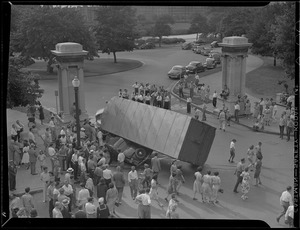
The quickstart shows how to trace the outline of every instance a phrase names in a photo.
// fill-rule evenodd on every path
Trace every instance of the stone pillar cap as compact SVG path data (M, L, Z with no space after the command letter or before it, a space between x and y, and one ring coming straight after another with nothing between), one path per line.
M223 38L223 39L222 43L218 43L218 45L222 46L235 47L242 47L251 46L252 44L253 43L248 43L248 39L246 37L234 36L230 36L232 37L227 37Z
M88 52L88 51L83 50L82 45L78 43L70 42L66 42L64 43L60 43L56 44L55 50L51 50L52 53L57 56L77 56L81 55L85 56Z

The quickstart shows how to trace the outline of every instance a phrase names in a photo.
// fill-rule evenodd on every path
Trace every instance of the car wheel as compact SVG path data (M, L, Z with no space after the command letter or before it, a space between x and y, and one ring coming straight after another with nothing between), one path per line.
M137 148L139 149L136 149L135 153L135 157L140 160L144 159L147 155L146 151L142 148Z

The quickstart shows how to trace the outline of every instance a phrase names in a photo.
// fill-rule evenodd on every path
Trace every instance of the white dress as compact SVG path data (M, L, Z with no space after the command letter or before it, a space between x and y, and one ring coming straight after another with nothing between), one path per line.
M29 150L29 146L27 146L23 148L23 155L21 163L27 164L28 162L29 164L29 156L28 152Z
M195 172L195 174L194 174L196 178L193 185L193 191L195 192L202 193L202 174L199 172Z

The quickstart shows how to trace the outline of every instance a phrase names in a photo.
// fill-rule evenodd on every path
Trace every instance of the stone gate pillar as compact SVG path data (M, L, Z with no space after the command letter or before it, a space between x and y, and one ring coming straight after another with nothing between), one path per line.
M70 115L73 104L75 101L75 94L72 81L76 75L80 81L80 84L78 92L79 103L79 108L81 111L80 119L81 121L89 117L88 116L85 107L84 82L84 74L83 70L84 58L87 55L88 51L83 50L81 44L69 42L64 43L58 43L55 50L51 50L52 54L56 56L56 58L58 65L58 80L59 90L58 88L59 95L59 99L60 111L63 111L64 115L64 122L69 122L75 118Z
M222 47L222 89L226 84L229 89L230 93L227 101L230 105L230 113L234 115L234 105L237 100L238 95L245 96L245 79L246 65L246 61L248 49L253 43L248 43L248 39L244 37L233 36L231 37L224 37L222 43L217 44Z

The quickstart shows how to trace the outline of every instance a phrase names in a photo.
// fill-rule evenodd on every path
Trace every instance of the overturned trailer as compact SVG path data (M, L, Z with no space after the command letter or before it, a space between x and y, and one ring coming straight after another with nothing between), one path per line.
M172 111L117 97L113 97L108 103L101 116L101 128L105 131L115 136L112 140L108 141L108 146L111 153L117 154L117 149L121 149L124 153L126 157L126 161L135 165L139 165L150 159L153 150L175 159L197 165L203 165L206 161L212 145L215 135L215 128L203 122L201 122L189 116Z

